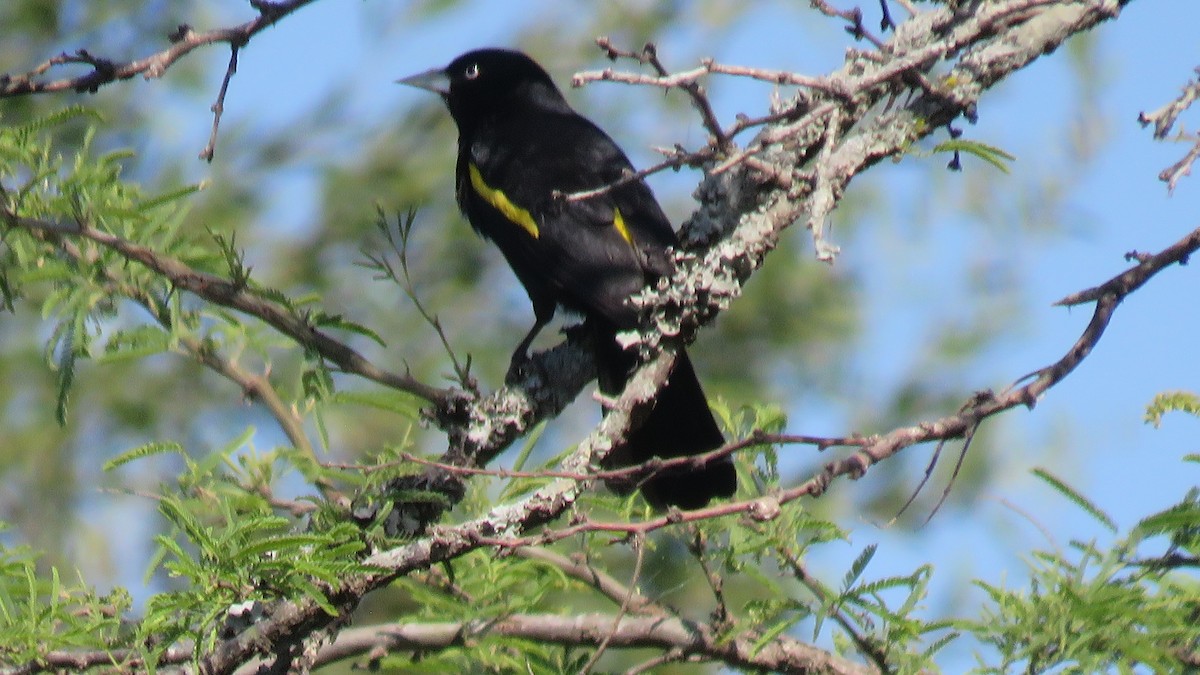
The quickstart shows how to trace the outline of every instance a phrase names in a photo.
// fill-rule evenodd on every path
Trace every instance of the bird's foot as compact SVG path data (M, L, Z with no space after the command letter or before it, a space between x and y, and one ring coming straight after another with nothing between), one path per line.
M534 374L535 368L535 362L526 352L518 352L513 354L510 364L505 376L505 385L512 385L521 382Z

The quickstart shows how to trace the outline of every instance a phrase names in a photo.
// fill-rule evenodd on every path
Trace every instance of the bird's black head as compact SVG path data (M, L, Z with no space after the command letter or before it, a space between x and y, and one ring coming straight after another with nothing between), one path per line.
M533 106L553 110L569 110L563 97L545 70L526 54L517 51L501 49L480 49L460 55L444 68L438 68L402 79L397 82L436 92L443 97L461 132L467 132L484 118Z

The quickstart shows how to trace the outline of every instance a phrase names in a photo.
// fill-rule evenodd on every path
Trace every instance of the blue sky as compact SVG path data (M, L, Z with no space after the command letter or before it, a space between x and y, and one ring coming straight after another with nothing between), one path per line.
M1050 304L1069 293L1101 282L1128 266L1124 252L1159 250L1199 224L1196 179L1185 179L1172 197L1155 176L1185 153L1185 145L1157 143L1135 122L1138 111L1154 109L1175 96L1196 65L1194 26L1200 25L1200 2L1173 3L1166 21L1164 3L1133 2L1120 19L1098 29L1097 87L1084 112L1066 51L1043 60L984 98L979 124L967 128L968 136L1007 149L1018 157L1007 177L968 159L967 173L945 174L941 158L879 167L849 191L869 189L891 200L875 223L866 220L837 263L860 274L868 307L856 392L883 391L908 372L940 323L980 302L968 289L947 286L966 265L994 262L1022 276L1021 331L989 349L960 375L972 388L1003 387L1026 372L1055 361L1070 347L1091 316L1091 308L1059 309ZM1122 528L1176 500L1200 480L1200 470L1179 461L1184 454L1200 452L1200 421L1175 414L1158 430L1143 424L1142 413L1155 393L1172 389L1200 390L1196 343L1200 330L1196 299L1200 280L1192 266L1168 269L1123 304L1095 353L1031 411L1013 410L987 431L999 435L1001 476L967 511L941 515L917 533L855 523L854 541L822 552L831 565L844 564L870 543L881 544L867 577L906 573L932 557L941 579L930 605L952 602L949 582L959 574L1020 583L1023 566L1016 553L1045 543L1038 528L1006 503L1032 514L1062 547L1071 539L1109 538L1107 534L1028 472L1041 465L1067 480L1114 516ZM391 85L395 78L441 64L463 51L485 45L511 45L524 17L588 11L588 2L475 2L428 21L366 22L352 3L317 2L258 37L245 49L227 101L225 125L286 125L337 86L355 113L372 120L418 101L423 94ZM813 75L836 69L847 41L834 22L796 21L809 12L805 3L766 2L754 5L729 30L687 28L661 37L662 54L709 54L724 62L794 69ZM306 155L311 162L277 179L270 218L300 227L312 205L318 163L342 153L352 162L359 140L348 130L321 137ZM154 132L156 152L195 154L208 138L208 101L170 101L173 112ZM1062 176L1063 209L1041 214L1038 203L1015 204L1037 194L1021 181L1072 168L1072 127L1104 138L1083 173ZM694 119L681 131L650 115L644 125L621 129L620 141L642 165L653 157L645 148L698 133ZM724 81L711 86L718 111L727 122L736 111L761 112L769 89L755 83ZM847 421L835 408L793 409L791 432L841 434ZM971 226L967 200L998 198L993 216L1012 230ZM213 10L227 20L244 20L250 11L241 0L221 0ZM536 53L560 79L600 63L563 63ZM959 196L930 204L923 187L930 180L953 182L942 195ZM1052 234L1030 232L1025 218L1054 218L1064 225ZM225 52L210 50L212 92L224 70ZM592 91L568 94L581 108L604 94L602 83ZM871 477L839 484L833 490L871 490ZM659 192L673 190L685 176L655 178ZM217 161L236 161L236 149L218 146ZM192 178L203 179L210 168L197 161ZM1081 118L1101 126L1078 127ZM862 2L870 17L875 3Z

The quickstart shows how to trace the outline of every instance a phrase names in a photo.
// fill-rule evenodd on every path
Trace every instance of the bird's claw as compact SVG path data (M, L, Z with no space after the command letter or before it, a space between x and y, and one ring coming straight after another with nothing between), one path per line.
M510 364L505 376L505 385L513 385L527 378L532 372L533 361L527 353L521 352L513 353Z

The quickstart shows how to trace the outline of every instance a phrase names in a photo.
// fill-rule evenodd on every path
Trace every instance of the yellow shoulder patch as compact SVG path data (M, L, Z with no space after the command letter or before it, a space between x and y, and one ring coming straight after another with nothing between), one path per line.
M627 227L622 215L618 209L614 208L614 212L613 225L620 235L629 245L633 246L634 244L632 237Z
M529 211L513 203L503 192L488 185L484 180L476 164L470 163L468 169L470 181L473 188L482 199L502 214L511 222L519 226L535 239L539 238L539 228L536 221Z

